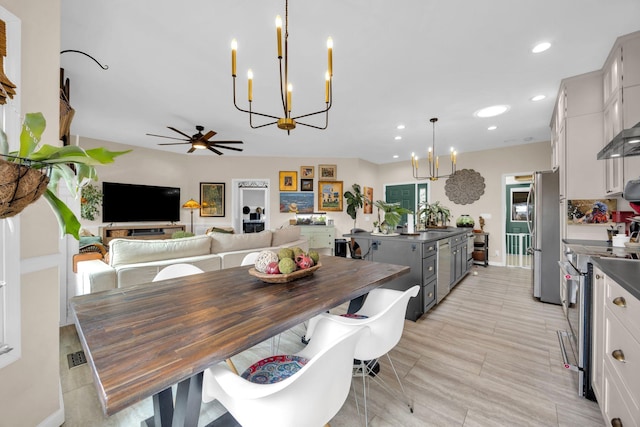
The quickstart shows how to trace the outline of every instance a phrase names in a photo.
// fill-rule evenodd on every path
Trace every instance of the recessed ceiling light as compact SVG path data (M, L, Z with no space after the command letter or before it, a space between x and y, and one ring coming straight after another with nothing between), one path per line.
M395 136L394 140L395 139L396 140L400 140L403 138L400 136Z
M497 128L497 126L493 125L491 127L490 125L487 129L491 131L492 130L496 130Z
M398 126L397 124L397 129L400 130L405 129L405 125L401 124L399 124Z
M475 116L480 118L493 117L504 113L511 108L507 105L497 105L493 106L487 107L477 111L474 114Z
M531 101L539 101L544 99L547 97L544 95L537 95L533 97L532 96Z
M620 154L611 154L611 156L609 157L613 158L620 157Z
M551 47L551 44L548 42L540 42L542 43L538 43L532 50L532 53L540 53L545 51Z
M397 155L393 155L393 158L396 159L400 156Z
M628 143L631 144L640 143L640 139L632 139L634 140L629 140Z

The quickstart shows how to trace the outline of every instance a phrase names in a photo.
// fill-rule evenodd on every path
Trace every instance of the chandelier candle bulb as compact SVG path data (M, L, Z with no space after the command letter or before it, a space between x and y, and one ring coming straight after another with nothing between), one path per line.
M328 58L328 71L330 76L334 75L333 74L332 69L332 57L333 41L331 37L330 36L327 40Z
M328 70L325 74L325 103L329 103L330 80L330 76Z
M231 45L232 53L232 76L236 78L236 63L237 45L237 41L236 39L232 39Z
M292 100L291 101L292 95L292 85L289 83L287 87L287 109L289 113L291 112L291 108Z
M278 15L275 20L277 31L277 40L278 58L282 58L282 20L280 16Z
M252 102L252 86L253 74L251 69L249 69L247 74L248 80L248 101L251 102Z

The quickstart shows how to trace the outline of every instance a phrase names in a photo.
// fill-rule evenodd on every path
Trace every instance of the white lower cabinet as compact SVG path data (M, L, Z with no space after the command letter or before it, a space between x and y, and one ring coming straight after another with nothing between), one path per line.
M324 249L329 250L330 254L334 256L335 236L335 228L332 226L311 225L307 226L299 226L301 229L301 235L308 239L309 248L315 250Z
M633 426L640 427L640 301L605 274L599 268L594 268L593 319L592 331L593 343L593 364L592 385L596 394L606 425L625 427Z

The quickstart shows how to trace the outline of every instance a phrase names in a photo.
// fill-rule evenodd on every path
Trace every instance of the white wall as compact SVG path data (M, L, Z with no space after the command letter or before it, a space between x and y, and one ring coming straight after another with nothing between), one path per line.
M181 188L182 204L190 198L199 199L199 182L222 182L226 183L225 194L225 217L200 217L198 212L194 211L194 230L203 229L212 225L231 226L232 179L269 179L271 184L270 199L270 227L273 229L288 225L290 219L295 218L294 214L279 212L279 171L300 171L301 166L316 166L314 188L317 190L318 164L337 164L337 181L343 181L344 191L354 183L371 186L377 190L374 197L384 198L377 180L377 165L358 159L316 158L279 158L251 157L249 152L246 156L218 156L212 153L203 155L176 154L158 150L135 147L109 142L80 137L79 142L83 148L106 147L117 151L133 149L132 152L117 158L114 164L97 168L100 181L176 186ZM353 220L344 212L328 212L328 218L334 218L337 237L348 232L353 226ZM100 214L97 221L83 221L83 226L96 234L101 223ZM182 209L180 222L188 226L190 222L189 209ZM367 224L360 211L358 225ZM317 192L314 190L316 209L317 211Z
M46 202L42 199L24 210L21 216L20 254L21 262L21 274L22 358L0 370L0 425L12 426L59 425L63 422L63 409L60 398L58 336L59 267L60 263L58 228L57 223ZM43 137L43 143L58 145L59 98L60 0L0 0L0 4L22 20L22 42L21 87L17 88L22 97L22 116L26 112L42 112L47 120L47 129Z

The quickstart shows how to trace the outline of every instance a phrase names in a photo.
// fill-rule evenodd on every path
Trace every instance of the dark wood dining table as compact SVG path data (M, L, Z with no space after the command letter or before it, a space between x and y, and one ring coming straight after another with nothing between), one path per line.
M154 415L150 425L161 426L196 426L201 406L202 373L208 367L223 361L321 313L360 296L409 271L409 267L329 256L320 259L322 266L309 276L285 283L266 283L248 273L249 267L237 267L74 297L70 302L76 328L92 373L98 396L105 414L110 415L153 395ZM174 404L171 386L178 384Z

